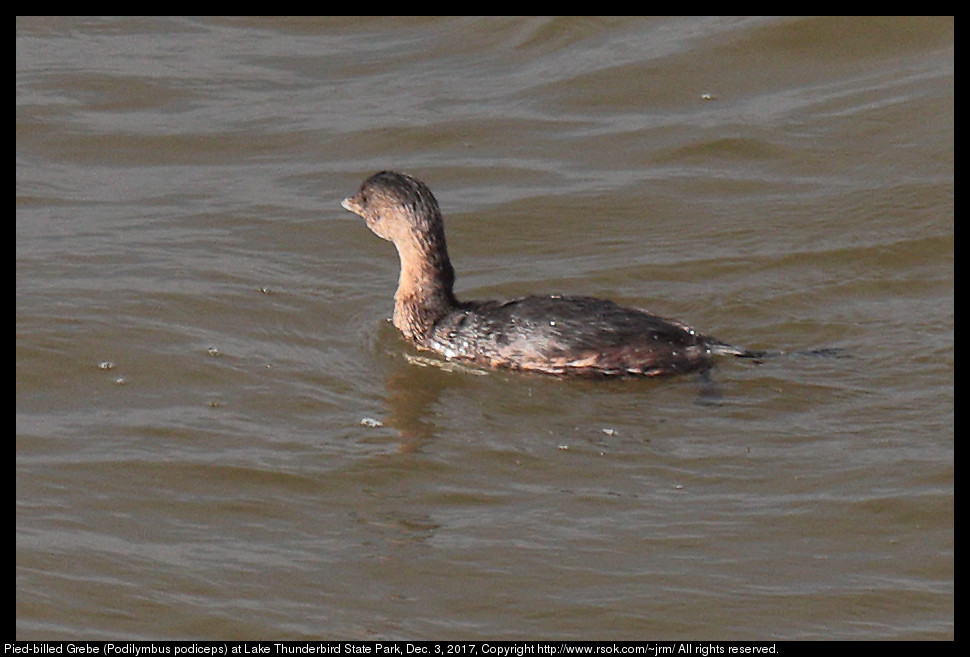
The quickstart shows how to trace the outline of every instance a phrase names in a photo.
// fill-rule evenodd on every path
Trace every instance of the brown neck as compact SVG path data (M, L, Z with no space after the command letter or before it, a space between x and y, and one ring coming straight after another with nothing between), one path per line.
M453 293L454 272L443 244L439 248L429 249L413 244L397 246L401 262L401 271L398 288L395 295L394 324L406 337L420 345L429 337L436 322L454 309L458 305Z

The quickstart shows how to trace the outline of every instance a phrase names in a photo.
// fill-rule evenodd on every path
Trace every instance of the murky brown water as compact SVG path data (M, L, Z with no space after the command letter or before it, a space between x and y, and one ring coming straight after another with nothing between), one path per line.
M953 19L44 19L17 22L17 638L867 638L953 637L954 56ZM727 341L778 350L843 349L846 359L785 355L763 363L725 361L714 374L720 403L700 403L697 380L589 382L427 367L387 323L398 266L394 251L338 205L364 178L383 167L404 170L429 182L443 206L462 297L554 292L605 296L682 319Z

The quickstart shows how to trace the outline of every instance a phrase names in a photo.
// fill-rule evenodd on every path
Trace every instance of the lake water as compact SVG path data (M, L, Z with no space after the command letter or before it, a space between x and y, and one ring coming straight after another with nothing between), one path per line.
M675 19L513 18L379 19L17 19L16 91L16 638L379 639L951 639L954 634L954 24L953 18L690 18ZM426 180L441 202L462 299L552 293L602 296L677 318L731 343L787 353L764 361L723 360L712 374L714 394L695 377L586 382L447 366L410 348L388 322L399 268L395 251L338 204L370 174L388 167Z

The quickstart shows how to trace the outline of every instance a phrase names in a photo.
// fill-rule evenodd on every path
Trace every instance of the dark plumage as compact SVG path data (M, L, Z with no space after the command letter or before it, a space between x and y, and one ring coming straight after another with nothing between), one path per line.
M368 178L355 195L344 200L341 206L363 217L373 233L394 243L400 256L401 270L393 318L394 325L419 348L434 351L450 359L465 359L488 365L554 374L655 375L679 373L708 368L714 354L747 355L745 351L699 334L686 325L610 301L587 297L533 296L506 301L460 302L453 295L454 273L447 252L442 217L436 200L427 186L413 177L385 170Z

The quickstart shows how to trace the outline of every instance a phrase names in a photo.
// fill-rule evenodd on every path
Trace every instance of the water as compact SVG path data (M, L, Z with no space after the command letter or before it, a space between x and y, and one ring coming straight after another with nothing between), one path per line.
M954 56L953 19L470 19L26 19L17 21L17 638L607 638L944 639L953 637ZM442 203L461 298L553 293L597 295L678 318L729 342L790 353L762 364L726 359L713 374L716 404L695 378L596 382L441 367L408 347L388 323L398 264L393 250L338 205L365 177L386 167L427 181ZM843 350L844 359L798 354L818 348Z

